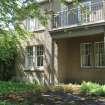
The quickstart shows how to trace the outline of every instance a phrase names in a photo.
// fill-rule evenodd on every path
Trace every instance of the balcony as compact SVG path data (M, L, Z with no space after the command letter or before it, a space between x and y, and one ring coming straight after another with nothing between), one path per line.
M53 15L52 22L52 29L55 30L67 28L76 27L86 25L94 24L98 23L105 22L104 19L105 21L105 2L100 0L99 2L91 3L86 3L78 5L76 8L68 9L71 7L69 6L64 10L57 13Z

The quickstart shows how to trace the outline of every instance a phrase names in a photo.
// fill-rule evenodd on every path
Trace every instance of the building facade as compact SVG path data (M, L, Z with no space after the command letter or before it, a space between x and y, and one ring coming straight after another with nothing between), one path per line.
M31 29L32 33L33 31L33 36L27 41L24 47L24 51L25 51L23 59L21 64L21 69L23 66L23 72L25 76L29 79L33 80L37 80L47 84L52 83L68 83L71 81L84 81L82 80L92 81L105 82L105 43L104 45L105 39L105 1L103 0L80 0L78 4L78 5L75 6L72 1L73 0L66 0L65 3L62 3L58 0L52 0L48 1L45 1L41 3L40 4L43 10L52 14L47 14L48 20L48 28L46 28L40 25L38 20L25 21L26 29Z

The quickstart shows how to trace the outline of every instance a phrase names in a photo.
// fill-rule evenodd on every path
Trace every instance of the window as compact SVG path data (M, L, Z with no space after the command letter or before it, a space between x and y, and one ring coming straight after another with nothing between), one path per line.
M36 66L38 67L43 66L43 62L44 50L43 46L36 46Z
M83 43L80 45L81 55L81 67L91 67L93 65L92 62L92 44L90 43Z
M31 32L35 31L42 30L45 28L37 18L33 18L35 19L27 19L26 21L26 25L27 31Z
M33 47L27 47L26 50L26 67L32 67L33 65Z
M81 43L80 48L80 52L81 56L80 54L81 58L81 67L86 67L84 68L88 67L92 67L101 68L105 67L105 47L104 49L105 45L104 47L104 42L95 42L93 43Z
M33 68L42 67L44 64L44 49L43 45L37 45L39 46L35 46L27 47L26 50L26 59L25 57L26 64L26 68L32 69Z
M105 53L104 48L104 42L96 42L95 45L95 66L98 67L105 67L105 56L104 51Z
M33 19L27 19L26 21L26 25L27 31L31 31L30 32L34 31L35 27L35 20Z

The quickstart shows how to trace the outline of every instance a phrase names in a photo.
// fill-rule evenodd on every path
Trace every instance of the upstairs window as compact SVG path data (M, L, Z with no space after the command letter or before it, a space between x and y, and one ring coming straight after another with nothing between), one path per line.
M26 27L27 31L31 32L41 30L45 29L44 28L44 27L41 23L37 18L33 18L35 19L27 19L26 22Z

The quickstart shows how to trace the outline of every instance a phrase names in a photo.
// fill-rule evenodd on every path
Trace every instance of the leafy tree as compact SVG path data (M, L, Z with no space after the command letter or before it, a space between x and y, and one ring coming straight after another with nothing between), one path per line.
M0 0L0 80L6 80L11 79L11 77L15 74L14 70L15 66L15 61L18 54L16 53L18 53L17 49L17 45L19 45L19 41L20 39L24 39L25 35L28 35L26 31L22 29L21 28L19 23L27 18L32 18L36 17L40 19L43 24L45 23L45 17L43 17L40 13L40 7L36 1L37 0Z

